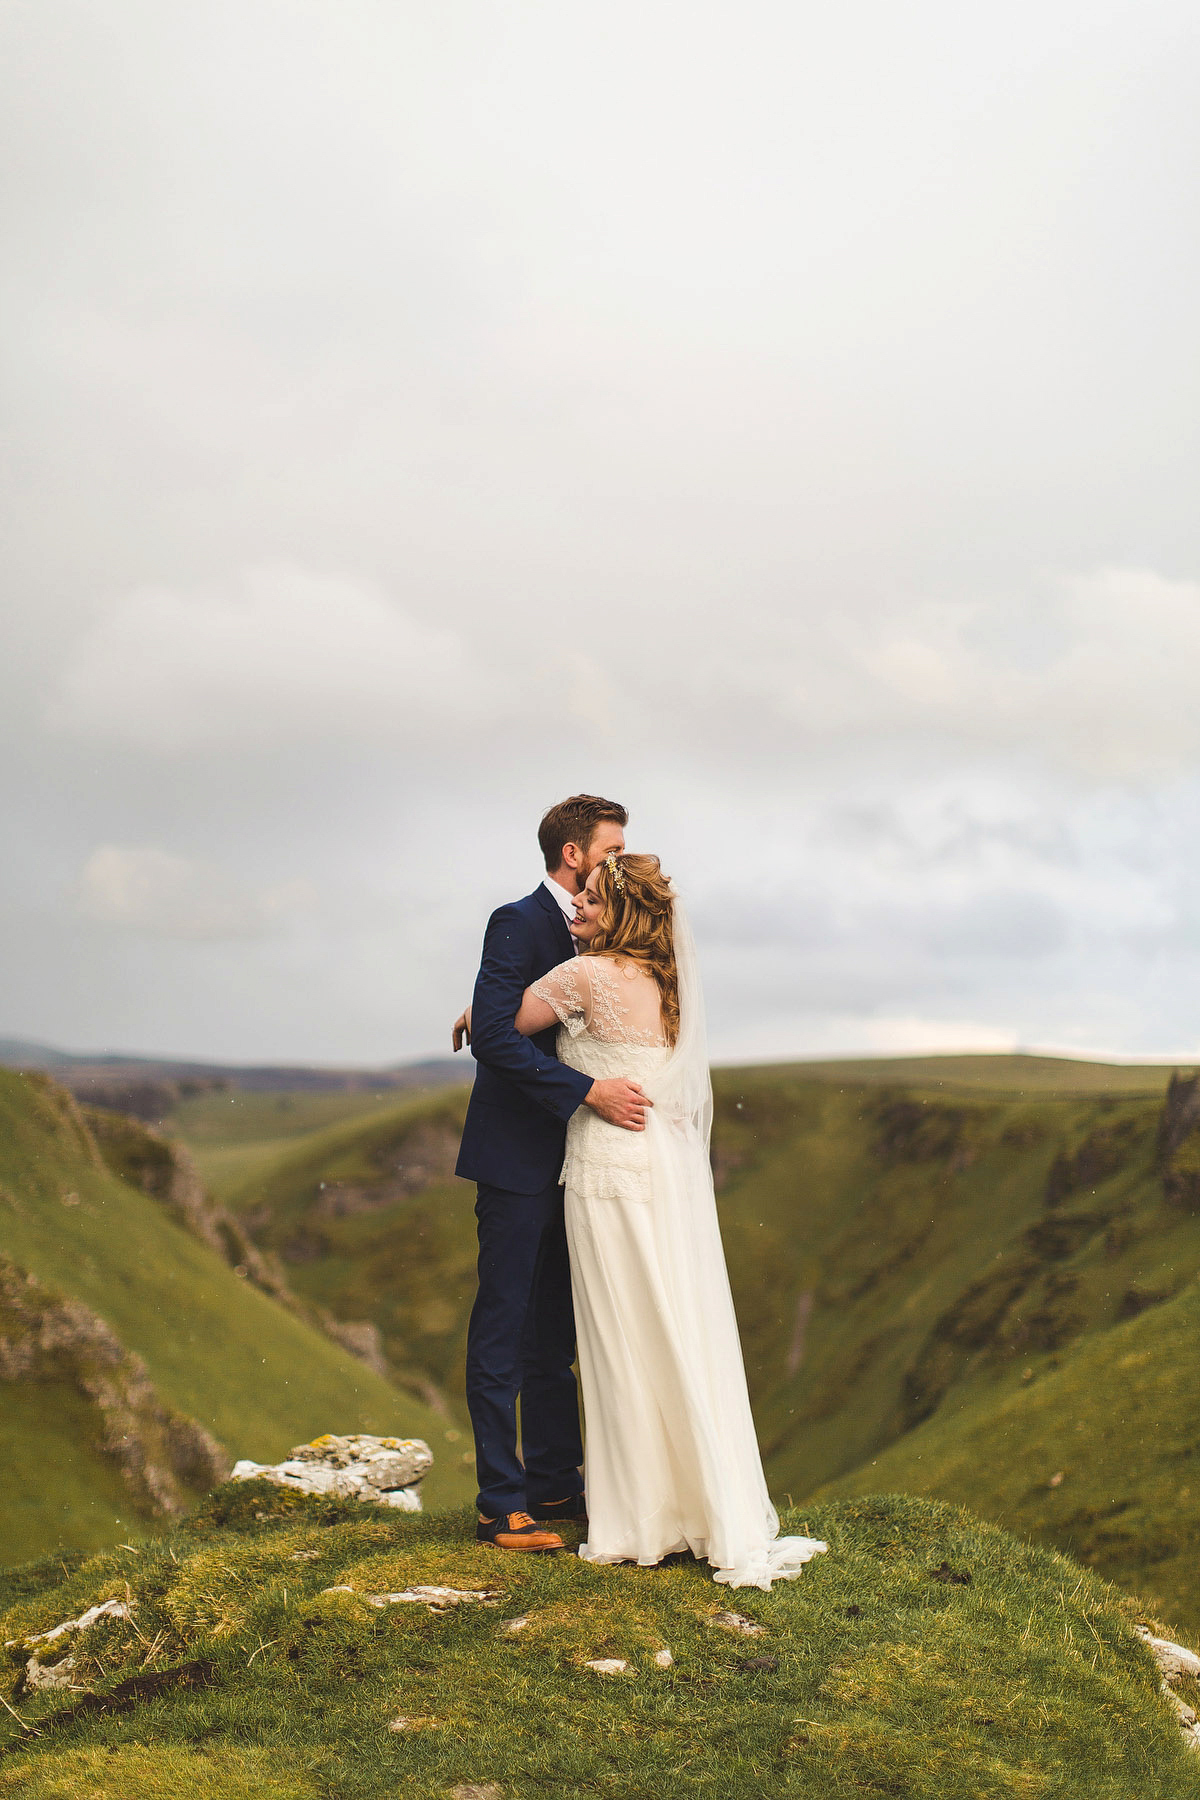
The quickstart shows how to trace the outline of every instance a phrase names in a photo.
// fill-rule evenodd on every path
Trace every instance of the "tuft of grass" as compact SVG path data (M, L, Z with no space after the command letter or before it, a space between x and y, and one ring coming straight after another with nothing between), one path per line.
M29 1800L130 1800L178 1800L185 1795L191 1800L318 1800L322 1792L311 1773L300 1765L281 1769L278 1756L266 1750L253 1748L194 1748L182 1745L154 1746L134 1744L70 1751L47 1762L24 1769L0 1770L0 1795Z
M1133 1629L1137 1611L1098 1576L945 1505L894 1496L824 1503L784 1522L825 1536L831 1550L771 1593L720 1588L689 1558L657 1570L589 1565L572 1556L510 1557L474 1543L470 1512L371 1518L316 1500L271 1515L261 1483L254 1511L228 1487L169 1538L140 1543L65 1569L50 1560L0 1585L0 1641L14 1637L7 1697L21 1718L0 1724L0 1795L39 1800L126 1800L126 1796L336 1795L339 1800L442 1800L455 1786L497 1784L506 1798L595 1794L622 1800L688 1791L722 1800L899 1793L911 1800L979 1800L979 1796L1178 1800L1200 1795L1200 1767L1187 1753L1151 1658ZM93 1693L17 1692L28 1637L114 1591L131 1600L131 1620L105 1619L71 1643L79 1678ZM362 1597L418 1583L501 1592L497 1605L467 1604L437 1616L421 1605L369 1606ZM763 1628L751 1639L720 1629L713 1617L732 1605ZM596 1676L584 1663L609 1656L628 1662L626 1676Z

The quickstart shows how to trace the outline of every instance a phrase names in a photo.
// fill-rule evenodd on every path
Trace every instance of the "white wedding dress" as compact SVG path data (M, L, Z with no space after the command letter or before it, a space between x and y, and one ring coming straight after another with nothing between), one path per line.
M621 1076L638 1081L654 1102L644 1134L622 1130L582 1106L569 1121L563 1179L586 1430L585 1477L590 1526L579 1556L591 1561L656 1564L669 1554L688 1550L711 1563L718 1582L769 1589L773 1579L794 1577L826 1543L803 1537L781 1537L762 1471L717 1219L708 1151L711 1099L702 1003L690 936L676 906L676 950L680 974L681 1029L676 1047L664 1042L657 986L642 970L609 957L584 955L562 964L532 986L560 1019L558 1058L594 1078Z

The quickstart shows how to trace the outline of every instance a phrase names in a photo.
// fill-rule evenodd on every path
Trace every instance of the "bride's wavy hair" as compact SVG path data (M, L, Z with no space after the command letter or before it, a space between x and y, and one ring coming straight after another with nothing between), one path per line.
M655 855L635 853L611 854L593 870L590 879L603 904L595 935L587 947L587 953L618 956L640 965L654 980L659 990L664 1032L669 1044L674 1045L678 1038L680 1018L678 975L674 947L674 901L670 880L662 872L660 860Z

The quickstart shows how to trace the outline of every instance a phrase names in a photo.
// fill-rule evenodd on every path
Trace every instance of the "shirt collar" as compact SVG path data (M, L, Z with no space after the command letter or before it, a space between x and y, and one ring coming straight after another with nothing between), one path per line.
M542 885L549 891L562 911L568 923L573 922L575 915L574 898L558 883L548 875L543 878Z

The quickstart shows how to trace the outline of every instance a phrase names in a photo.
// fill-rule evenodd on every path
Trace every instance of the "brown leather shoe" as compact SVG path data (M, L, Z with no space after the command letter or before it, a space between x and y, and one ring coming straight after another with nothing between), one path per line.
M564 1548L563 1539L556 1533L541 1528L528 1513L514 1512L489 1520L479 1515L476 1531L477 1541L490 1544L505 1550L525 1552L551 1552Z

